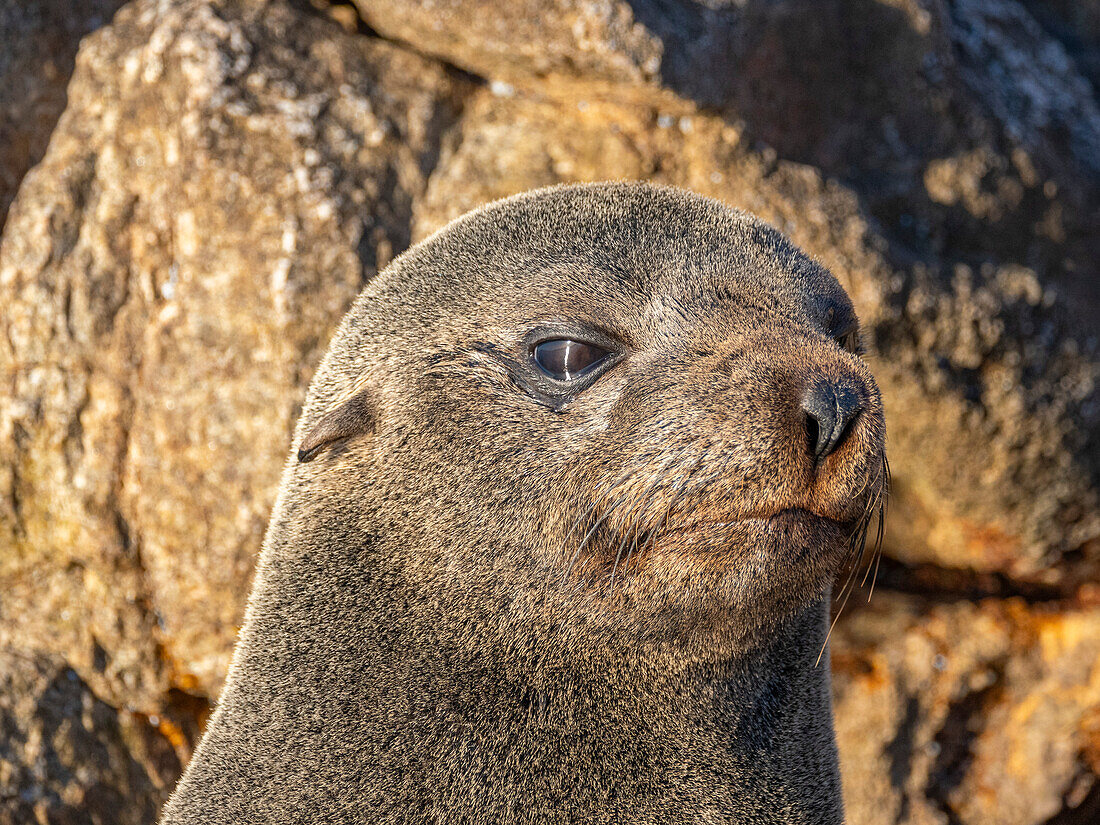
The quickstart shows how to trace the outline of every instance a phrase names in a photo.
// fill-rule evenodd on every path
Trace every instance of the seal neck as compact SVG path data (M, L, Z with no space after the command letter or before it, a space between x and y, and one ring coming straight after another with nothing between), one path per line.
M588 821L601 821L612 800L622 800L622 809L607 821L635 822L639 801L654 806L658 821L690 821L684 812L720 814L728 822L841 823L841 793L832 715L828 658L814 666L827 629L827 595L782 625L766 643L743 655L671 670L663 659L623 653L600 662L581 656L570 665L551 659L532 658L526 650L510 658L499 650L459 649L446 645L416 652L399 679L406 693L395 703L413 724L394 734L401 749L433 762L433 783L443 774L448 785L504 803L508 795L551 807L558 782L568 786L570 803ZM493 780L475 780L443 754L458 754L492 772Z
M241 819L292 819L307 809L313 822L360 823L366 809L372 822L407 822L429 811L448 822L607 823L707 821L836 825L843 821L827 662L813 666L826 632L828 594L779 626L765 643L745 654L673 667L666 656L624 643L615 656L538 657L536 647L481 628L464 635L460 621L438 623L439 614L414 603L390 567L362 564L361 546L320 547L267 557L227 685L209 729L171 805L166 823L198 821L212 811L235 811Z

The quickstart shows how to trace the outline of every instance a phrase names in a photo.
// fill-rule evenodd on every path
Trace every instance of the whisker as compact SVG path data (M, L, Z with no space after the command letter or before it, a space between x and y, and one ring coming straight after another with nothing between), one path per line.
M663 532L667 532L669 518L678 503L694 473L698 470L707 454L708 446L700 451L692 465L686 469L683 477L674 485L670 487L672 494L657 524L650 533L648 543L648 550L652 550Z
M879 492L860 517L854 530L849 539L849 572L840 592L840 605L834 618L830 624L827 634L815 663L815 668L819 665L837 622L842 614L854 589L853 585L860 566L866 553L866 545L870 522L876 511L881 491L881 486ZM876 539L876 548L880 545ZM869 562L868 573L871 566Z
M830 625L816 661L815 662L815 668L819 665L832 633L847 603L848 598L852 592L849 588L847 595L844 596L844 599L839 608L836 615Z
M874 572L872 576L870 589L868 595L868 604L871 601L877 580L877 576L882 555L881 547L877 547L874 558Z
M635 550L639 549L638 538L640 532L644 538L640 548L644 553L647 543L651 551L658 532L656 528L646 531L640 531L640 526L636 522L633 540L624 561L624 572L629 564L630 559ZM646 511L661 487L660 482L652 486L645 502L641 508L642 513ZM671 460L662 467L662 473L671 462ZM663 517L667 521L667 508ZM614 570L611 578L613 585ZM658 482L664 481L659 477Z
M639 526L636 523L633 535L633 539L627 551L626 556L623 562L624 572L624 576L626 575L625 571L627 570L631 556L638 545ZM614 568L612 574L611 589L613 589L614 579Z
M632 511L640 516L644 514L649 504L660 487L664 480L663 474L677 457L674 453L668 457L657 472L654 479L640 496L638 505ZM639 520L635 517L628 521L624 530L623 540L618 549L611 574L608 592L609 597L613 591L615 576L624 550L633 528L633 539L630 550L627 555L627 561L637 542L638 535L641 526Z
M586 508L567 533L566 537L572 535L580 525L586 522L592 516L599 505L599 499L597 499ZM547 572L544 582L544 589L548 584L553 572L553 565Z
M590 505L576 521L567 533L566 537L571 536L577 529L579 527L589 519L599 505L599 498Z
M578 550L583 550L584 548L604 521L610 516L621 502L620 500L608 508L593 525L583 538L579 545Z
M884 527L888 509L890 473L888 460L884 452L883 459L883 470L884 476L881 494L881 506L878 511L878 520L876 540L876 548L875 569L868 598L869 603L873 594L880 562L883 554L882 545L884 534Z
M575 565L588 542L598 529L615 510L622 504L622 499L612 503L596 521L581 541L573 555L567 568L562 577L562 582L567 581Z
M869 506L866 511L866 515L868 526L871 518L878 512L879 505L882 495L882 487L880 485L873 499L869 502ZM865 586L871 571L871 562L868 566L860 585L861 588ZM873 546L872 563L874 560L874 554L878 549L880 545L880 540L876 538L876 541ZM878 479L882 478L881 470Z
M849 562L849 571L844 583L837 598L841 602L841 606L838 611L837 616L842 612L844 605L846 605L849 598L854 589L854 583L859 569L858 558L856 562ZM861 548L860 553L860 558L863 552ZM829 640L827 636L826 642Z
M629 532L627 532L619 546L611 573L608 594L609 597L613 591L615 577L620 558L628 540L629 536Z

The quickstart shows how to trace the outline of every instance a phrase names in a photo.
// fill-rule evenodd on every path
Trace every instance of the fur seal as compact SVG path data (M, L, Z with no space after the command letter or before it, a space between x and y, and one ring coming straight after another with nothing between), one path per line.
M310 389L276 503L229 678L206 734L164 813L164 823L839 823L843 818L827 670L814 665L826 640L831 584L884 494L885 428L879 390L859 354L854 308L836 279L763 222L708 199L670 188L621 183L558 187L516 196L465 215L401 256L366 288L343 321Z

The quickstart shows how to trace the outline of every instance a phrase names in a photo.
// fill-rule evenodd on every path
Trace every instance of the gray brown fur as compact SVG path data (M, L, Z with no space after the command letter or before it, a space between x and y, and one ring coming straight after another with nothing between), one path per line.
M829 323L852 308L837 281L767 225L718 203L676 190L634 183L541 189L470 213L404 254L371 283L347 315L312 384L295 442L311 434L305 462L289 459L227 686L201 745L165 812L164 823L837 823L843 821L827 667L814 665L825 638L830 588L854 528L882 490L884 427L878 391L863 361L838 346ZM589 323L624 344L624 358L590 387L556 408L539 402L515 376L529 367L528 331L539 322ZM797 398L808 380L822 374L855 382L866 407L843 446L818 466L807 452ZM835 521L778 514L789 507L832 517Z

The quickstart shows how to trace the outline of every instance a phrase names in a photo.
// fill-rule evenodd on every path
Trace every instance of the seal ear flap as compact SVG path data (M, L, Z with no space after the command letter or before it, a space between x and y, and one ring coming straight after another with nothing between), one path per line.
M375 416L369 390L362 390L324 414L304 436L298 450L298 461L302 463L309 462L327 445L339 440L355 435L369 434L375 430Z

